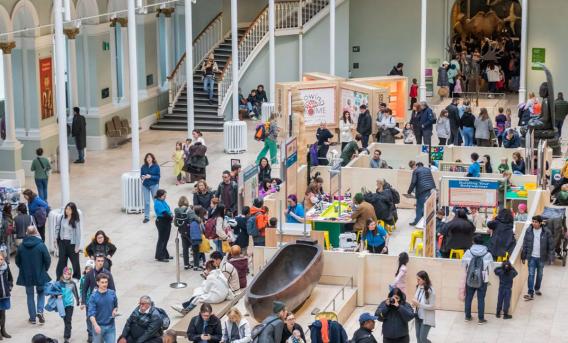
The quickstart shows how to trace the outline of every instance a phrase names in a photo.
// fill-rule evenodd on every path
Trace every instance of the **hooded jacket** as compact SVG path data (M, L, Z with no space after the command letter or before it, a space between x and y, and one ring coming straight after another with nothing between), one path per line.
M513 228L513 223L514 219L512 215L508 216L504 216L499 213L495 220L489 222L487 225L493 231L489 246L489 250L494 257L504 256L508 252L510 257L515 247L516 243Z
M207 303L212 304L216 304L220 303L224 301L229 297L230 293L229 285L227 279L220 270L213 270L208 274L206 279L202 283L201 287L196 288L193 295L199 297L199 302Z
M51 259L47 248L40 238L33 236L29 236L23 239L23 243L18 248L15 262L19 269L19 274L17 280L17 285L28 287L33 286L43 286L51 280L47 272L49 270Z
M142 343L162 337L162 320L156 308L153 306L145 313L140 312L139 307L135 309L127 320L122 332L121 337L127 338L128 342Z
M493 260L491 253L488 250L486 246L482 245L474 244L471 248L466 251L462 259L462 265L467 269L470 263L474 257L483 257L483 280L486 284L489 280L489 275Z
M386 222L392 222L393 218L392 214L392 210L393 205L392 198L389 193L383 192L377 193L368 193L364 195L364 200L373 206L375 213L377 219L382 220Z
M401 297L398 308L393 305L387 305L385 301L381 302L374 315L377 316L379 321L383 322L382 329L383 337L390 339L394 339L404 337L409 335L408 324L415 316L415 314L411 306L406 301L405 293L401 293ZM393 295L393 290L388 294L390 299Z
M476 229L472 222L466 219L456 216L455 218L445 224L441 231L442 235L444 235L444 239L441 251L445 252L449 252L453 249L460 249L467 250L473 245L473 237Z

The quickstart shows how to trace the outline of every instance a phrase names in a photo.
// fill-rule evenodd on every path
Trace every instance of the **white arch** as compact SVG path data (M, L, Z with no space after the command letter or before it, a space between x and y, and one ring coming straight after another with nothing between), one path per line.
M87 17L95 16L99 14L99 8L96 0L79 0L76 7L76 16L75 18L79 19ZM84 24L90 24L94 25L99 24L100 21L99 18L95 18L84 21Z
M20 0L14 7L11 14L13 29L18 30L38 27L40 23L38 12L33 4L30 0ZM29 36L34 36L40 31L36 29L36 30L27 31L24 35Z
M5 8L5 7L0 5L0 33L12 32L13 30L12 21L8 12ZM0 37L0 41L7 41L11 40L12 36L12 34L7 35L9 36L4 36Z

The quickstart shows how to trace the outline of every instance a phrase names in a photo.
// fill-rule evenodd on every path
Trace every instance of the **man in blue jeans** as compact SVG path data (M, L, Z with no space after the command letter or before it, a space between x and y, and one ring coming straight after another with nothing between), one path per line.
M43 314L45 302L44 290L43 286L51 280L47 272L49 270L51 259L47 248L41 239L37 230L34 226L30 226L26 231L26 236L21 244L18 248L15 262L19 269L19 274L17 280L17 285L26 287L27 302L30 324L36 324L36 317L41 324L45 322ZM37 294L37 308L34 296L34 287Z
M108 288L109 282L109 276L101 272L96 279L98 288L94 291L89 300L88 309L88 315L93 327L93 343L116 343L115 316L116 318L118 304L116 295L114 291Z
M414 191L416 198L416 215L414 221L409 224L411 225L415 225L419 222L423 215L425 202L430 195L431 191L436 188L432 173L430 169L425 167L422 162L409 161L409 167L413 170L411 183L407 193L409 196Z
M466 283L465 312L465 321L472 321L471 306L475 293L477 293L478 311L478 324L483 325L488 321L484 318L485 300L489 278L489 275L493 260L491 253L489 253L487 248L484 244L483 236L479 235L475 235L473 239L473 245L465 253L462 259L462 266L464 266L468 275L470 271L470 264L473 269L476 265L481 266L481 272L482 278L481 283L476 285L468 279Z
M528 282L528 294L524 296L525 300L529 301L534 299L534 294L541 296L542 294L540 290L543 276L543 270L545 262L551 264L554 260L554 244L551 232L543 224L543 218L539 215L532 217L532 223L525 233L521 255L521 260L523 264L528 260L528 267L529 271ZM535 280L535 272L536 274L536 283Z

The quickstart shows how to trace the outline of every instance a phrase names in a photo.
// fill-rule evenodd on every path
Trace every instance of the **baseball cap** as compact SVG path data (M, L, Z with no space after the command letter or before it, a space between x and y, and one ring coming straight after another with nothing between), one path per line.
M370 314L371 313L366 312L362 314L361 314L359 318L359 322L362 323L372 320L372 321L377 320L377 317Z

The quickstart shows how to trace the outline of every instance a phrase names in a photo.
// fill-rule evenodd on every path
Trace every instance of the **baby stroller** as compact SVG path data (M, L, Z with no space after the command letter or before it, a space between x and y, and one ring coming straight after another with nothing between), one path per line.
M541 215L545 221L548 228L551 231L555 245L555 251L557 258L562 259L562 266L565 266L568 253L568 247L567 231L565 207L546 207Z

